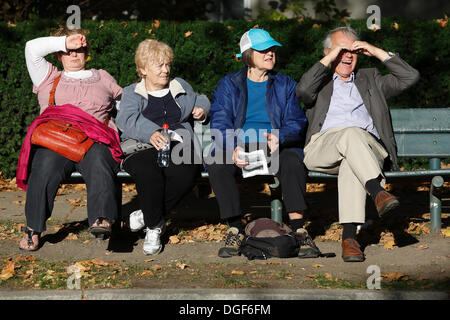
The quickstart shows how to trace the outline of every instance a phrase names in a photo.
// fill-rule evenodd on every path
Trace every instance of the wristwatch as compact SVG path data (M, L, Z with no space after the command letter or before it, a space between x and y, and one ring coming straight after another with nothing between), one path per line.
M384 62L390 59L394 56L395 56L395 53L391 52L388 52L388 57L386 57L386 59L382 62Z

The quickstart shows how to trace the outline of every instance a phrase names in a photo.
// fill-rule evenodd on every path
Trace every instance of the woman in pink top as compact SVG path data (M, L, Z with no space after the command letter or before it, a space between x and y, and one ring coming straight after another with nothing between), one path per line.
M74 171L79 171L82 175L87 187L87 208L90 231L95 235L109 235L111 231L111 226L118 215L118 200L116 196L116 188L121 185L116 183L116 174L119 169L119 163L113 156L108 146L102 143L95 142L86 154L83 160L78 163L72 161L44 147L32 146L29 160L31 164L28 169L26 185L27 189L25 210L27 225L24 229L25 233L19 245L20 249L31 251L39 249L40 233L46 230L46 220L50 217L53 207L54 200L60 183ZM70 104L77 107L101 123L107 123L109 128L113 129L115 134L117 129L110 116L115 107L114 102L120 97L122 89L111 75L104 70L86 69L85 66L89 47L83 30L70 30L62 27L54 36L34 39L26 43L25 52L27 68L33 83L33 92L38 94L41 115L48 106L50 92L56 78L60 77L55 94L55 106ZM55 66L45 60L45 56L54 53L63 66L63 71L59 71Z

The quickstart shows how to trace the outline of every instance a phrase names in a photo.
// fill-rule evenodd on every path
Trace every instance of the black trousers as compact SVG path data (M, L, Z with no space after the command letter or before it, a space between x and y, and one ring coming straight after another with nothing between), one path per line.
M280 181L284 205L287 212L301 211L307 209L307 206L305 198L306 194L306 169L300 156L296 151L286 148L279 152L279 169L276 175ZM241 169L229 162L222 164L214 163L208 166L209 179L219 205L220 215L221 219L226 219L238 216L242 214L240 206L240 197L238 188L236 184L236 175L240 173Z
M157 163L157 150L153 148L138 152L127 158L123 163L123 167L133 178L135 182L139 200L144 217L145 225L150 228L155 227L170 210L174 209L184 196L191 192L195 185L196 179L200 173L201 165L189 164L180 164L176 165L171 161L169 166L165 168L159 167Z
M86 184L87 190L87 204L88 222L91 226L96 219L101 217L106 218L111 224L117 219L119 211L117 195L117 189L119 185L116 180L116 175L119 169L119 163L114 160L109 149L105 145L94 143L87 153L82 161L78 163L72 161L48 149L40 147L33 150L31 166L28 181L25 210L26 218L28 227L38 232L42 232L46 230L46 221L51 215L53 209L55 196L61 183L65 178L69 177L72 172L76 170L80 172Z

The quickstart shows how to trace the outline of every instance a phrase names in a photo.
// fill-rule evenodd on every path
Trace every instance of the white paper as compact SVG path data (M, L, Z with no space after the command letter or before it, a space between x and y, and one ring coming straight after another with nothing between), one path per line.
M251 152L242 152L238 153L239 159L244 160L249 164L242 168L242 172L243 178L251 177L257 175L268 175L269 173L267 161L263 150L258 150Z

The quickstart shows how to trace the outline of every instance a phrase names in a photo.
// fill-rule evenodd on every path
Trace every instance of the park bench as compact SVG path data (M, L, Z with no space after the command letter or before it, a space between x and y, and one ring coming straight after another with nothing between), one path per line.
M442 202L437 191L444 183L444 176L450 176L450 169L441 169L441 159L450 158L450 108L426 108L422 109L392 109L391 114L399 158L429 158L429 169L394 171L384 172L388 182L399 179L411 179L423 181L430 181L429 201L431 221L431 232L438 232L441 227ZM278 178L264 176L256 178L263 181L270 181L269 186L271 190L271 218L278 222L282 222L282 202ZM201 140L203 149L207 150L212 143L208 125L197 125L194 130ZM310 171L308 177L308 182L324 182L330 179L336 179L338 176L318 172ZM74 172L64 183L84 183L80 173ZM133 183L132 179L127 172L122 171L118 173L119 183ZM204 180L209 179L206 171L200 177Z

